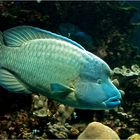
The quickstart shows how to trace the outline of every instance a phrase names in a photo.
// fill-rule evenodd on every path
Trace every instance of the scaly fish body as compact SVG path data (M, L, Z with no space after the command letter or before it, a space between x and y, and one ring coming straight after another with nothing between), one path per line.
M98 103L101 99L96 97L92 97L91 92L98 90L98 79L106 80L107 77L104 70L110 71L110 70L107 64L99 58L83 49L79 44L61 36L35 28L28 26L22 26L15 28L11 29L4 32L3 37L5 42L1 44L0 53L0 85L12 92L25 92L29 93L36 92L44 95L52 99L54 99L60 102L77 108L86 109L108 109L104 102L104 104ZM108 99L112 96L105 94L102 87L100 87L99 92L101 91L102 101ZM120 98L120 95L116 88L107 81L112 90L116 90L114 95ZM108 107L111 108L117 106L121 102L117 102L116 106ZM89 99L91 98L96 98L93 100ZM99 76L102 75L102 78Z
M36 87L31 90L35 92L37 91L35 90L39 91L38 87L43 87L45 93L49 89L50 83L60 83L69 86L75 85L78 80L78 75L80 71L80 70L84 65L85 58L83 57L84 55L82 51L74 46L70 44L66 43L62 44L64 42L56 41L55 44L53 39L51 39L46 41L45 39L37 39L39 40L30 41L24 44L19 48L12 48L5 47L3 50L4 57L1 58L1 62L2 62L1 66L14 72L17 76L19 76L22 82L22 80L29 86ZM41 46L40 48L37 46ZM71 82L75 81L75 83Z
M26 79L24 80L28 83L34 83L34 81L39 81L40 84L52 83L57 82L67 83L69 79L73 79L77 76L80 71L80 69L83 65L84 61L83 55L80 49L78 49L70 45L70 49L66 48L69 47L67 43L63 45L60 41L56 41L54 46L52 43L54 43L54 40L45 40L38 39L40 40L31 41L24 44L19 48L7 48L3 49L2 53L4 53L4 57L2 54L1 62L1 66L3 66L8 69L15 72L16 74L20 75L21 79ZM67 75L67 77L64 76Z

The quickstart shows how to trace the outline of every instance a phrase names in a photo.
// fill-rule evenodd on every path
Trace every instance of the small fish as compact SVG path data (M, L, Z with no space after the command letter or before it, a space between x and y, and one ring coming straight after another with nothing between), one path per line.
M71 39L75 40L76 41L81 44L82 44L82 47L83 45L86 49L90 50L93 49L94 45L93 40L91 36L81 31L80 31L76 32L76 33L71 35Z
M94 47L94 43L92 37L86 33L80 30L76 25L69 23L61 23L59 26L58 31L60 34L65 36L77 42L83 46L87 49L90 50Z
M81 30L76 26L74 24L68 23L61 23L58 27L58 32L62 35L68 37L78 32L79 31Z
M18 93L23 92L31 94L32 93L39 93L59 102L70 106L75 108L84 109L98 110L111 109L120 105L121 94L117 88L113 84L110 79L111 71L108 65L102 60L98 57L91 53L87 51L79 44L67 38L57 34L34 27L30 26L19 26L14 28L9 29L0 34L0 85L5 88L9 91Z

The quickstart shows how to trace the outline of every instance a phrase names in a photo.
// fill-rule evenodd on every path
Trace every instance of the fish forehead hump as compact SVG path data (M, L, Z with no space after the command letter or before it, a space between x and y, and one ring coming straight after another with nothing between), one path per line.
M87 52L87 53L89 57L87 57L88 60L84 68L82 69L81 76L84 78L88 76L88 78L96 80L97 79L102 78L100 79L108 78L111 74L111 70L107 63L98 57L93 54L89 52Z
M31 41L24 46L25 48L25 50L27 45L29 49L26 50L27 51L28 51L30 50L32 54L33 55L36 57L36 55L40 54L40 58L44 58L44 59L50 57L49 58L49 59L47 62L47 59L46 59L46 63L49 61L50 63L50 61L61 62L60 60L65 60L65 63L69 62L71 64L72 62L76 62L77 63L81 62L85 60L85 55L84 51L76 47L72 44L68 43L64 41L51 39L40 39L32 41ZM31 53L29 52L27 52L29 53Z

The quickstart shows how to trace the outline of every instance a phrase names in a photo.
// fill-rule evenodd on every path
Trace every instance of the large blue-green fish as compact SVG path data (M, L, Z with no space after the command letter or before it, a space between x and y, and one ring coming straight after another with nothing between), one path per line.
M29 26L20 26L7 30L0 34L0 85L5 88L9 91L18 93L23 92L31 94L32 93L39 93L57 101L64 104L74 107L74 108L98 110L111 109L120 105L121 94L118 90L112 83L110 79L111 71L108 65L102 60L98 57L87 51L79 44L67 38L57 34L37 28Z

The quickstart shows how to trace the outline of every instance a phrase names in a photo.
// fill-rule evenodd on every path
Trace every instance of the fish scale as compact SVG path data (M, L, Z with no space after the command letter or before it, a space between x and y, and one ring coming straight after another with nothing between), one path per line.
M44 81L43 77L45 77L42 75L48 75L47 77L48 81L54 82L59 81L63 81L64 83L64 79L62 75L60 75L60 73L67 74L67 78L65 80L75 76L77 73L76 69L79 68L75 65L77 64L76 61L77 60L79 59L79 56L74 55L74 59L72 56L74 51L76 51L75 49L68 51L67 50L65 45L62 46L62 43L59 41L56 42L55 46L51 44L55 41L51 40L47 40L45 46L43 40L41 43L40 40L34 40L36 41L31 41L25 44L18 49L14 50L16 48L13 48L13 50L10 49L11 52L12 50L16 57L13 57L12 52L10 56L8 52L7 60L7 64L10 69L20 75L22 75L21 78L23 79L29 75L32 76L31 78L26 80L26 82L30 82L37 79L42 83L42 81ZM36 67L35 75L33 75L32 71L34 71L34 67ZM49 74L52 70L53 75L49 75ZM43 46L38 50L39 46L38 48L39 45ZM58 55L63 53L64 54L66 53L67 55ZM60 50L57 46L60 46L61 48ZM37 57L38 55L39 53L41 57ZM50 54L52 55L47 56L46 54ZM61 61L56 61L59 59ZM48 59L51 61L47 61ZM8 51L7 48L6 51ZM9 60L10 57L10 62ZM45 60L46 62L44 63ZM71 63L74 62L76 63ZM41 74L42 76L39 75ZM41 53L42 51L42 55Z

